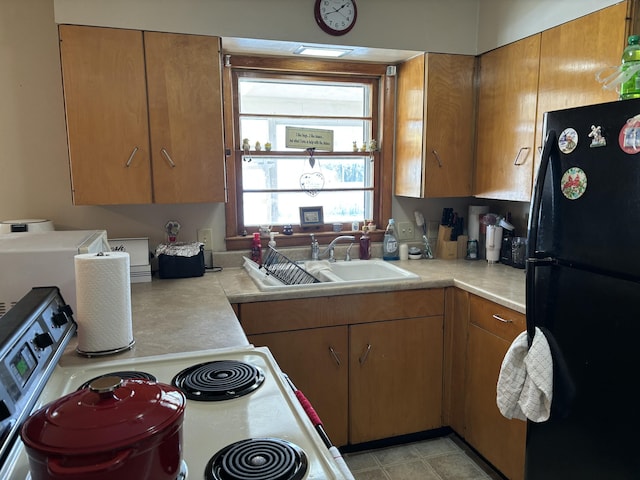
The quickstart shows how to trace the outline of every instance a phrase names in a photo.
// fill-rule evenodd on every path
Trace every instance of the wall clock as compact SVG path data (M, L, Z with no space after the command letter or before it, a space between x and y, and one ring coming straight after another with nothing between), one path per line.
M331 35L338 36L346 34L352 29L356 22L357 16L357 10L355 0L315 0L314 13L316 21L322 30Z

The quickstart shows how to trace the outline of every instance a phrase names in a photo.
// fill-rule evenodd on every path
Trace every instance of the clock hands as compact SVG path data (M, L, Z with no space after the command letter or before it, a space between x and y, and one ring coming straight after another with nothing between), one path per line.
M343 14L340 10L341 10L347 6L347 3L343 3L339 8L333 10L333 12L328 12L331 13L337 13L341 15L345 18L347 18L347 16Z

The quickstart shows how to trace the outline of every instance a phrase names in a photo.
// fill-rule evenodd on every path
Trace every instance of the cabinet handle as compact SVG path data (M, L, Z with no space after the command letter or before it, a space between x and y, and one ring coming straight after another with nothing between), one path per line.
M342 365L341 364L340 360L337 354L331 345L330 347L329 345L329 350L331 354L331 355L338 366Z
M497 314L492 314L493 318L503 323L513 323L513 320L509 319L505 319L501 317L501 316Z
M432 150L432 153L435 157L437 161L440 168L442 168L442 163L439 155L437 151L435 150L436 149Z
M527 151L530 150L530 147L521 147L518 152L518 154L517 154L513 164L514 166L518 166L523 165L524 161L523 163L518 163L518 161L523 151ZM526 154L525 157L526 159Z
M365 363L368 357L369 353L371 349L371 344L367 344L367 346L366 350L363 355L359 358L359 362L362 366Z
M137 153L138 149L137 145L133 150L130 156L127 161L125 166L128 168L131 164L136 153Z
M175 164L172 160L170 156L165 148L163 148L162 147L161 152L166 159L169 164L172 168L175 168L176 165Z

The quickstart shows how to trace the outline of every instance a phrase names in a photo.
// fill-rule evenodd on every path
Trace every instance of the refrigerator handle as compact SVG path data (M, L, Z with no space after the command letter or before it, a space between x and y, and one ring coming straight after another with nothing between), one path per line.
M539 217L542 198L542 194L550 160L551 152L557 142L557 135L554 130L550 130L547 135L542 152L541 161L535 182L534 189L533 198L531 203L528 228L527 259L534 259L537 250L538 230Z
M554 130L550 130L547 135L541 157L541 161L535 182L533 198L531 203L529 219L526 264L526 306L528 342L530 348L535 334L535 325L533 321L536 317L535 312L535 291L534 287L535 283L535 268L537 263L546 260L538 260L536 257L538 238L538 233L539 219L543 190L550 161L551 151L557 143L557 135Z

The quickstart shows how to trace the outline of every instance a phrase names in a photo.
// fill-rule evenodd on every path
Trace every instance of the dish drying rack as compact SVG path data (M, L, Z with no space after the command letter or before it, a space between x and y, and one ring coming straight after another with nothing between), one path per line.
M286 285L300 285L318 283L321 281L302 268L300 266L272 247L270 247L263 259L261 267L265 269L268 274L272 275Z

